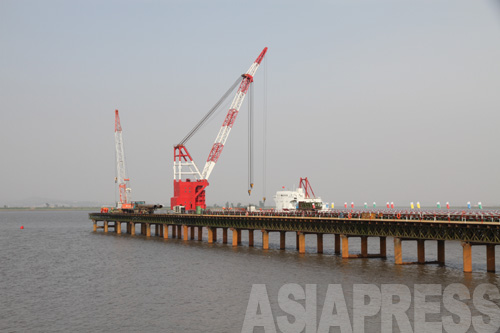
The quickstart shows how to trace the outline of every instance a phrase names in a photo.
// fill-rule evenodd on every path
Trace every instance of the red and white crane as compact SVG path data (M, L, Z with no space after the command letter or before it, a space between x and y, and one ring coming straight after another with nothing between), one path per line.
M179 144L174 147L174 195L171 199L171 208L182 206L187 210L193 210L200 206L201 210L206 208L205 197L205 188L209 185L208 180L221 154L228 137L250 85L257 70L267 51L267 47L265 47L246 73L241 76L212 109ZM216 138L208 157L205 165L201 173L184 145L189 138L200 128L238 83L239 87L220 130ZM183 179L186 176L194 177L194 179L189 178Z
M130 200L130 194L131 190L128 186L128 182L131 180L126 176L126 170L124 150L122 133L122 129L120 121L119 114L118 110L115 110L115 138L116 156L116 160L117 174L114 182L118 184L119 196L119 201L117 204L118 209L132 209L132 204Z

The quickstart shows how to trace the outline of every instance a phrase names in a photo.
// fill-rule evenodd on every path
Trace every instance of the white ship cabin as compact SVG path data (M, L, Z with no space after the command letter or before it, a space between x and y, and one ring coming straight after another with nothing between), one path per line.
M287 190L277 191L274 197L275 202L277 211L296 210L298 207L298 202L305 202L322 203L321 198L313 198L315 199L310 198L306 199L305 196L305 192L303 188L298 188L294 191ZM323 209L325 209L325 205L323 205Z

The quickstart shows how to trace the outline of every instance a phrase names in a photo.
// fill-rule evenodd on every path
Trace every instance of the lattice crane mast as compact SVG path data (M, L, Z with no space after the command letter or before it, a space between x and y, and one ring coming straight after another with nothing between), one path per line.
M174 195L171 199L171 209L180 206L184 206L186 210L194 210L198 206L202 209L206 209L205 196L205 188L209 185L208 180L221 154L235 120L255 74L267 51L267 47L265 47L246 73L242 75L208 113L179 144L174 147ZM239 82L239 87L213 145L201 174L184 144L189 140L194 133L206 122L217 108L235 87ZM189 178L183 180L183 176L194 176L194 181Z
M124 150L122 133L122 129L120 121L119 114L118 110L115 110L115 136L116 158L117 175L114 182L118 184L119 196L119 201L117 204L117 208L122 209L132 209L132 204L130 200L130 193L131 189L128 187L128 183L130 180L126 175L126 170Z

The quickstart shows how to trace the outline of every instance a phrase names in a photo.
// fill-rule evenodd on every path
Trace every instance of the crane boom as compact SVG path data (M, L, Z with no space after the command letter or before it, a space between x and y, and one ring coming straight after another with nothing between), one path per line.
M251 83L253 82L253 78L259 66L267 51L267 47L266 46L246 73L242 75L243 78L241 82L237 93L232 102L225 119L212 147L201 175L201 179L209 180L208 179L215 165L221 154L237 115Z
M125 159L123 142L122 131L118 110L115 110L115 136L116 158L117 175L114 181L118 184L119 192L119 199L118 208L127 208L130 204L130 195L129 197L130 188L128 188L128 181L130 180L126 175Z
M223 97L181 142L174 147L174 192L171 198L171 208L175 210L181 210L191 211L198 208L202 209L206 209L205 194L205 188L209 185L208 180L215 164L219 158L243 101L255 74L267 51L267 46L263 50L246 73L242 75L242 78L237 80L233 86L225 93ZM213 145L202 173L198 169L187 149L184 145L189 138L202 126L215 110L229 94L239 83L239 87L237 93L232 102L226 117Z

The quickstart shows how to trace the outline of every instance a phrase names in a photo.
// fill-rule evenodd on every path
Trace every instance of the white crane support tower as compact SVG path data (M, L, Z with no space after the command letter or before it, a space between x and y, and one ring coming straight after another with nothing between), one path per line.
M115 136L116 158L117 175L114 182L118 184L119 194L119 201L117 204L117 208L126 209L132 208L132 205L130 201L130 194L131 190L128 186L128 182L131 180L126 176L126 170L124 148L123 144L122 129L120 121L119 114L118 110L115 110Z

